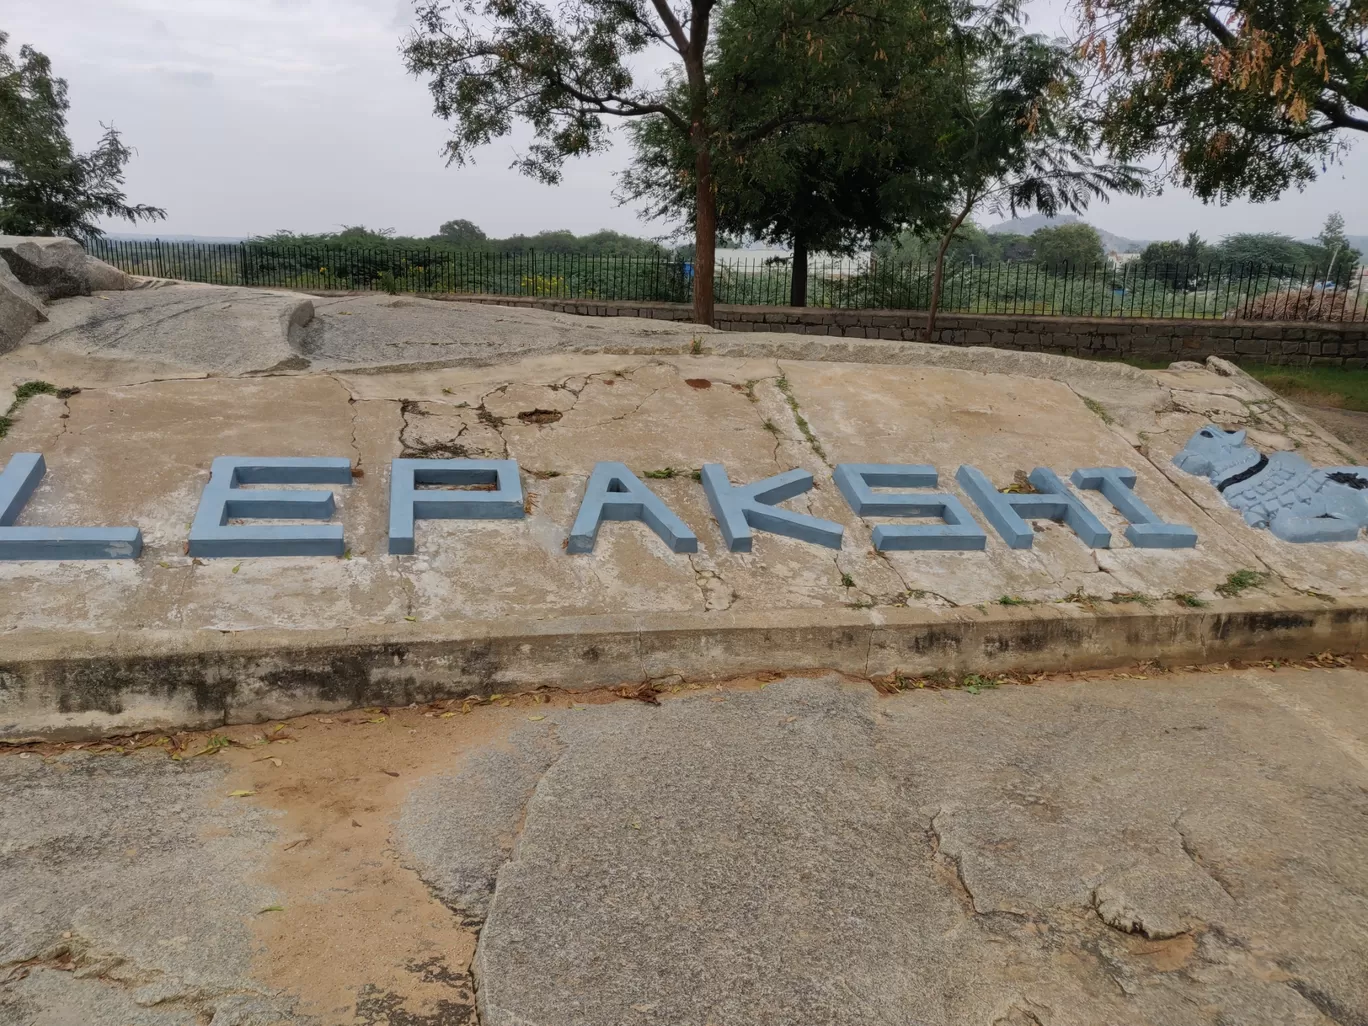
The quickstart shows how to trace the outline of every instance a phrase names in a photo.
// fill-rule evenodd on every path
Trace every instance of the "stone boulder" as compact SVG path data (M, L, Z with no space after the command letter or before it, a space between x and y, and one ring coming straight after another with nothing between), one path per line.
M68 238L0 236L0 257L18 280L46 301L82 295L101 290L122 290L135 287L133 279L125 273L102 261L89 256L80 244Z
M97 258L87 255L85 267L88 286L91 291L121 291L136 288L138 283L131 276L119 269Z
M84 249L73 240L57 237L34 237L0 236L0 255L18 279L46 301L91 293L86 267L87 255Z
M6 262L0 259L0 354L15 347L32 326L48 319L41 299L15 276Z

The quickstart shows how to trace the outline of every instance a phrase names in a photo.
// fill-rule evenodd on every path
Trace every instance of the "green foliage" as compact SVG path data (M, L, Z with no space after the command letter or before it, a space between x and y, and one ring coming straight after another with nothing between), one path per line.
M1316 254L1314 250L1284 234L1265 232L1261 233L1240 233L1224 237L1215 251L1219 259L1248 265L1285 266L1314 263Z
M1327 269L1327 277L1340 287L1348 286L1357 279L1359 261L1362 254L1351 245L1344 231L1345 223L1343 216L1338 212L1333 212L1328 217L1317 239L1318 244L1317 263Z
M1031 207L1051 217L1061 210L1080 212L1093 200L1106 199L1110 190L1134 194L1144 191L1143 171L1125 164L1098 163L1092 158L1097 144L1086 113L1077 57L1068 45L1024 34L1012 19L1014 7L1000 8L960 38L950 80L954 98L948 108L952 127L935 142L951 173L955 198L943 209L941 243L929 305L928 330L933 329L941 292L940 262L956 230L982 205L1013 214Z
M1206 200L1226 201L1244 195L1257 201L1275 198L1289 187L1303 187L1347 148L1351 133L1368 131L1368 21L1361 0L1093 0L1080 6L1083 18L1082 52L1092 58L1107 88L1102 107L1105 143L1122 159L1140 158L1157 150L1173 154L1170 178Z
M868 240L928 221L945 201L944 171L934 142L944 123L944 68L955 28L953 5L942 0L845 0L837 17L822 17L820 4L732 4L721 8L707 71L712 86L708 113L715 131L711 167L716 189L718 224L723 230L793 248L793 303L804 305L809 252L850 253ZM623 179L625 198L645 201L651 214L693 224L697 180L692 145L660 116L633 125L635 160ZM820 24L820 38L803 28ZM814 45L820 48L820 61L811 61Z
M946 250L945 259L948 264L989 264L1035 260L1035 249L1031 237L1013 233L990 233L972 221L965 221L954 231ZM905 228L893 236L880 239L871 248L877 259L921 262L934 260L938 246L937 240Z
M123 192L124 168L132 154L112 125L106 126L97 147L85 155L74 152L65 128L69 105L66 81L52 76L49 58L27 45L20 46L17 63L7 50L8 35L0 31L0 235L65 235L83 240L103 234L95 220L101 217L152 221L166 217L164 210L146 205L129 205Z
M1044 227L1035 231L1030 238L1036 261L1044 266L1052 268L1073 267L1086 267L1105 261L1105 255L1098 232L1086 223L1070 223L1051 227Z
M1329 407L1368 412L1368 370L1333 366L1319 366L1305 367L1241 363L1242 368L1275 392L1298 401Z
M1259 586L1268 579L1268 573L1245 569L1240 569L1230 574L1226 581L1216 587L1215 591L1225 597L1235 597L1250 588Z
M487 238L485 232L472 222L464 219L456 219L444 223L440 226L436 238L456 246L464 248L479 248L486 242Z
M481 253L502 254L534 252L549 255L597 257L664 257L668 252L658 243L609 230L579 236L567 230L550 230L531 235L516 234L506 238L490 238L470 221L445 222L437 234L427 238L396 235L393 229L371 229L364 226L345 226L341 232L307 234L282 230L266 236L257 236L248 241L263 247L285 245L289 246L382 252L418 251L444 253Z
M1209 262L1217 257L1217 251L1203 240L1197 232L1193 230L1185 241L1178 240L1149 243L1141 253L1140 263L1150 265L1196 265Z

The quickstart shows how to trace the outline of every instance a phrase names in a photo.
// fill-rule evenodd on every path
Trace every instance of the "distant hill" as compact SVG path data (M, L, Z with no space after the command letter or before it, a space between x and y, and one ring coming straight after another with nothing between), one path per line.
M1063 215L1052 217L1037 213L1021 218L1016 218L987 227L986 232L993 234L1017 234L1028 236L1040 228L1079 223L1083 220L1075 215ZM1099 236L1105 250L1118 253L1139 252L1147 245L1147 240L1133 240L1115 234L1093 225Z
M1362 254L1368 256L1368 235L1347 235L1348 242L1353 248L1358 250Z

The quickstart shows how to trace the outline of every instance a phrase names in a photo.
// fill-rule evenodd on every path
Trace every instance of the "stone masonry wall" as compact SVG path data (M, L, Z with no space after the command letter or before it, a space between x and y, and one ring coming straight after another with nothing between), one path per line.
M1133 357L1161 362L1184 359L1199 360L1214 355L1262 363L1368 367L1368 324L1206 320L1163 320L946 314L939 316L934 342L951 345L978 345L1088 357ZM770 331L906 341L925 341L925 312L903 311L718 305L716 327L736 331ZM482 295L452 295L451 300L537 308L588 316L627 316L682 321L691 320L691 308L682 304L618 302Z

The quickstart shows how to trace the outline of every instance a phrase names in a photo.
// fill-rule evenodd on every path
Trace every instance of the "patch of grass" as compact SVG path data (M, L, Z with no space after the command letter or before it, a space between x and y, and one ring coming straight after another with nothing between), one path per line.
M701 354L703 351L703 346L702 339L694 335L691 341L689 350L691 354Z
M1033 601L1010 595L1003 595L998 600L999 604L1005 606L1025 606L1033 604Z
M542 480L554 478L561 476L561 472L553 470L529 470L528 473L535 478Z
M1082 395L1082 400L1087 408L1101 419L1105 424L1110 425L1115 423L1114 419L1102 404L1096 400Z
M1173 600L1184 606L1192 608L1198 608L1203 607L1207 604L1205 601L1190 593L1176 593L1172 596Z
M668 467L646 471L644 476L649 479L659 479L663 480L672 479L681 473L674 468Z
M701 482L702 478L701 469L695 469L690 472L690 477L696 482Z
M1240 569L1229 575L1225 582L1215 588L1216 592L1226 597L1236 597L1247 589L1260 586L1269 578L1267 573L1246 569Z
M0 439L3 439L8 433L14 422L12 418L8 416L0 416Z
M1359 369L1322 366L1310 367L1258 364L1241 364L1243 369L1273 391L1287 398L1316 405L1368 412L1368 369Z

